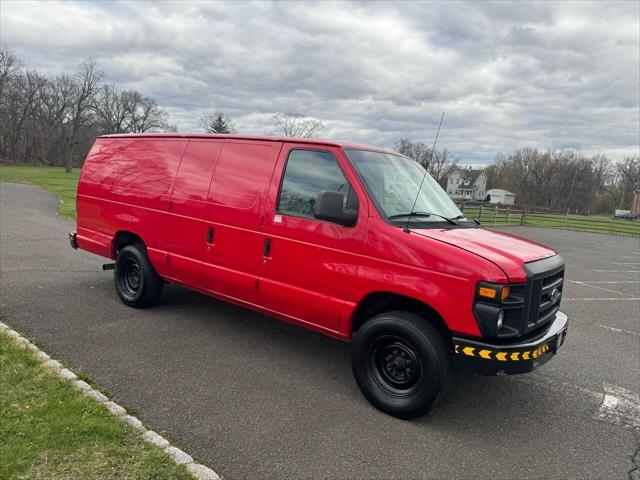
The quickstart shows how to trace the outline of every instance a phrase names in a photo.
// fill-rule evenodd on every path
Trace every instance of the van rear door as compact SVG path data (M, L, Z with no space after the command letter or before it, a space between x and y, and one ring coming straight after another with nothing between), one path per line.
M368 214L366 199L340 149L328 146L284 144L272 183L266 208L263 241L262 274L260 280L260 303L268 309L308 325L312 324L327 333L339 331L340 312L356 280ZM320 191L337 191L344 194L345 207L358 210L358 222L350 227L313 218L312 207Z

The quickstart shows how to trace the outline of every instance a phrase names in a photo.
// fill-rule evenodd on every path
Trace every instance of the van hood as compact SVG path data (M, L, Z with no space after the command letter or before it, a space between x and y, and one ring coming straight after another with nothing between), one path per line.
M485 228L449 228L445 229L412 229L412 231L422 236L434 239L460 248L484 258L492 262L504 271L510 281L515 282L526 281L526 274L524 270L524 264L530 262L553 256L557 253L550 248L535 242L499 231Z

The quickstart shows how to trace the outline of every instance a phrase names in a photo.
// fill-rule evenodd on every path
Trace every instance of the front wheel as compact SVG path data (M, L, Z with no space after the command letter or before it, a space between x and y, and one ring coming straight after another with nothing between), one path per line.
M388 312L377 316L366 322L355 335L352 347L352 368L357 384L366 398L378 409L393 416L406 419L414 418L427 413L443 396L450 378L450 366L449 353L442 335L424 318L408 312Z
M151 306L157 302L163 290L164 283L156 272L147 256L144 246L135 244L126 246L119 251L115 265L114 274L115 288L122 302L131 307L140 308Z

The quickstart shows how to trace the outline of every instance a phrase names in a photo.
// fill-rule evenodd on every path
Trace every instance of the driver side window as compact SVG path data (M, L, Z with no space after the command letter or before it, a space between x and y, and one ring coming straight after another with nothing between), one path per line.
M358 206L357 197L343 173L336 159L332 153L325 151L296 149L289 152L277 207L277 212L285 214L313 218L313 207L319 193L323 191L331 191L344 193L344 208L357 210Z

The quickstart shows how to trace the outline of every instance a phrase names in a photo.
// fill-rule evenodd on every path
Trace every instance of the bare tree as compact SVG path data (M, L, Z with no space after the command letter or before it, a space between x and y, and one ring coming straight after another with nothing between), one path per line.
M66 165L66 171L71 172L80 129L87 115L90 111L93 97L98 90L101 81L103 77L103 73L97 69L97 62L91 58L83 60L75 77L76 83L74 103L74 107L71 120L71 131L68 139L69 149Z
M456 167L458 160L445 148L439 151L436 147L430 167L430 172L434 179L440 183L444 187L446 184L446 180Z
M135 105L130 123L128 128L131 133L143 133L153 131L160 131L164 132L177 131L176 127L168 123L168 112L164 109L158 106L156 100L150 97L145 97L135 91L134 98Z
M3 45L0 45L0 104L4 99L5 89L7 85L16 75L22 67L22 64L9 48Z
M151 131L174 131L177 129L168 123L168 113L163 108L159 107L154 99L145 96L134 90L122 89L114 85L104 85L93 97L91 108L100 121L101 130L105 133L143 133Z
M407 139L400 139L396 145L396 150L400 153L417 161L429 172L432 177L442 185L446 180L447 176L456 168L457 160L446 148L441 150L436 148L432 156L431 147L421 141L411 141Z
M236 133L235 126L230 117L227 116L220 112L217 112L212 115L206 115L200 118L200 125L207 133L228 134Z
M70 122L74 109L74 103L76 86L73 78L67 75L63 75L48 79L39 101L35 106L34 118L31 127L34 137L31 162L49 163L50 159L57 157L65 157L66 140L69 136Z
M92 101L91 107L101 122L101 126L105 133L112 133L114 134L125 133L129 131L129 125L132 121L133 112L135 108L135 96L134 92L122 89L114 85L105 85L97 92Z
M322 121L314 118L295 113L279 113L273 116L273 119L280 133L286 137L293 137L306 138L311 137L320 131L324 126Z
M0 153L4 156L8 155L15 158L20 158L23 162L28 155L29 145L29 137L33 134L26 126L34 115L34 108L42 95L47 82L46 78L37 72L33 71L27 71L22 75L18 76L11 81L2 105L2 114L3 120L0 127Z
M431 148L422 141L411 141L407 139L400 139L397 143L395 149L400 153L415 160L427 169L429 169L430 164Z
M623 161L617 164L616 168L619 179L620 189L620 203L618 204L618 208L622 208L626 205L630 205L634 191L640 189L640 157L636 156L628 156L623 159Z

